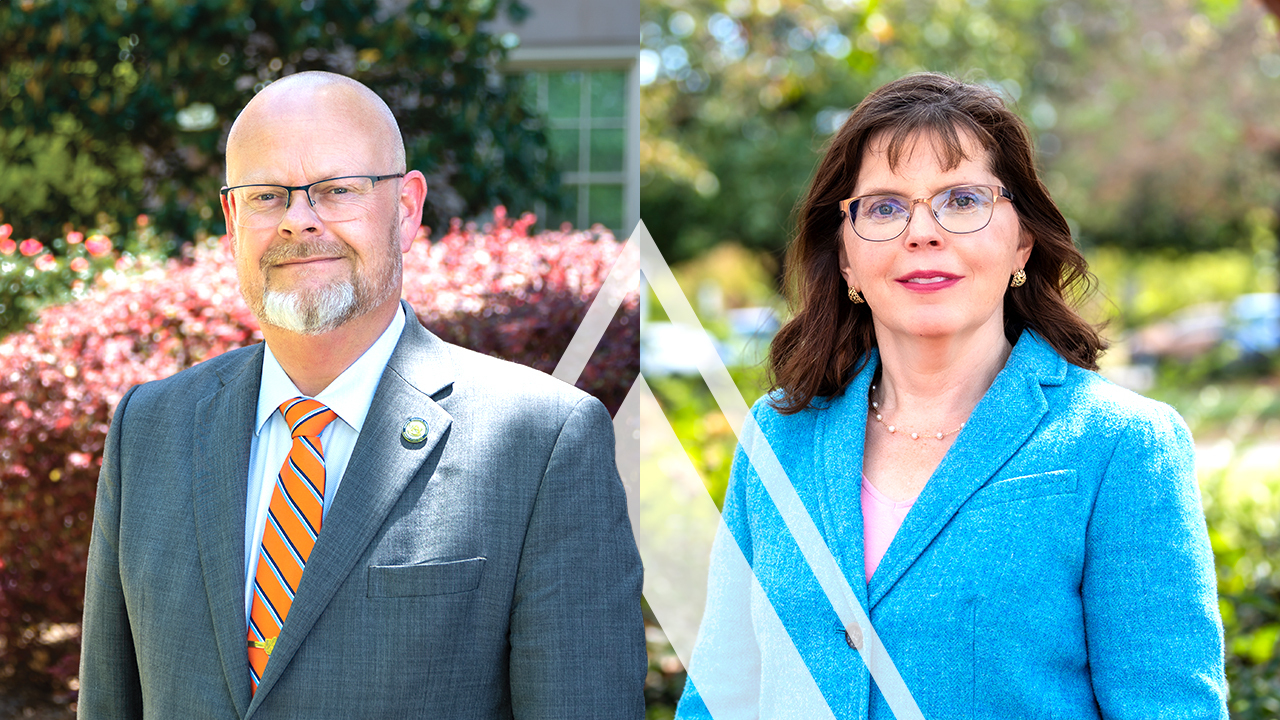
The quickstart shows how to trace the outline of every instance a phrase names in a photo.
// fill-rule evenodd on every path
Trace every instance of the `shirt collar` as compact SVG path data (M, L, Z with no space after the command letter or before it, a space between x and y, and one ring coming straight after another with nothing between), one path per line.
M391 322L374 344L314 398L336 413L338 417L358 433L361 429L384 369L395 349L406 322L404 308L400 306ZM269 345L265 345L254 435L260 435L265 424L285 401L303 395L280 365Z

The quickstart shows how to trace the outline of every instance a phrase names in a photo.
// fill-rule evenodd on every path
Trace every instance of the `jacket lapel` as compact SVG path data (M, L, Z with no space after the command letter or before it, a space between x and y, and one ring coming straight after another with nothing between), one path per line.
M820 454L815 463L826 481L818 484L826 495L821 502L823 533L855 595L865 610L869 609L864 563L863 541L864 530L860 499L866 423L866 401L870 384L879 362L877 352L873 351L871 358L842 394L830 400L828 409L821 413L815 427L815 445ZM834 542L835 538L857 538L857 542Z
M215 638L228 686L238 714L243 717L248 708L250 696L244 609L245 578L244 573L245 516L248 469L263 355L260 344L242 364L220 370L219 375L224 385L220 390L197 403L195 415L198 419L193 446L193 492L196 541L215 633Z
M352 572L404 489L443 438L451 424L451 416L432 398L453 384L454 371L447 346L423 328L407 303L402 303L406 313L406 327L381 379L336 495L316 541L285 623L249 708L251 714L270 691L337 590ZM428 435L421 443L410 443L402 438L403 426L412 416L426 421Z
M988 482L1027 440L1041 421L1048 407L1040 383L1060 383L1065 376L1065 361L1046 343L1031 331L1025 331L1005 366L972 413L970 419L921 492L872 577L868 589L871 606L875 606L927 548L971 495ZM866 409L864 404L862 419L865 428Z

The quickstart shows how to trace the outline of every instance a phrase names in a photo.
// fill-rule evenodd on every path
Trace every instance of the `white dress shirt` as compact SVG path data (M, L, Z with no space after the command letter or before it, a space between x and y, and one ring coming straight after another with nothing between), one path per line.
M248 622L259 553L270 501L280 470L292 445L291 431L278 407L287 400L304 396L295 386L267 345L264 355L256 418L250 456L246 510L245 557L245 615ZM326 470L323 516L327 516L365 419L382 374L399 340L406 321L402 305L390 324L374 344L314 398L336 413L337 418L328 425L320 436Z

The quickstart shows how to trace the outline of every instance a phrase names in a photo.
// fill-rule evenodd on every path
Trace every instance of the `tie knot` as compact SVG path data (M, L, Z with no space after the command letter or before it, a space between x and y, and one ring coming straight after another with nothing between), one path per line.
M321 403L311 398L294 398L281 404L279 408L290 428L292 437L318 437L331 421L335 420L338 415Z

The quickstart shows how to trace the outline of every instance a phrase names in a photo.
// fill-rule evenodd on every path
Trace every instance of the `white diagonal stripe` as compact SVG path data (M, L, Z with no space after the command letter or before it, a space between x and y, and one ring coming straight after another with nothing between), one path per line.
M552 374L556 378L571 384L576 382L597 347L613 316L627 294L634 291L639 285L639 271L638 253L633 242L628 239L588 308L587 312Z
M758 708L760 716L816 720L834 716L790 636L726 525L643 376L636 380L614 423L617 429L626 415L640 415L642 454L635 467L644 477L635 506L636 541L646 570L644 596L711 715L719 720L740 717L759 695L762 649L768 649L770 677L785 676L788 680L776 696L777 706ZM716 610L703 618L704 606ZM731 654L733 662L715 661ZM763 632L743 631L756 626Z
M924 720L923 716L834 558L768 443L749 413L749 409L670 269L641 221L630 241L638 245L642 270L671 321L699 330L702 341L691 350L704 380L742 445L802 553L844 626L859 628L866 640L858 651L897 720Z
M923 716L835 560L765 438L754 421L745 402L670 269L641 221L602 285L553 374L564 382L576 382L608 325L622 297L635 286L634 254L639 254L639 266L671 320L698 330L702 339L692 351L701 374L760 477L821 587L846 628L858 627L866 640L858 651L897 720L925 720ZM624 455L623 446L638 438L639 401L632 403L635 385L615 420L615 432L619 459ZM627 490L633 527L643 528L643 519L639 516L637 478L631 478ZM680 660L689 668L692 651L682 630L677 632ZM624 479L631 477L627 467L619 466ZM636 379L643 391L649 390L642 377ZM664 616L671 609L662 604Z

